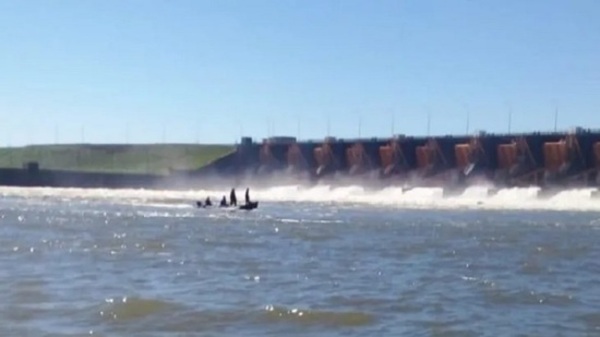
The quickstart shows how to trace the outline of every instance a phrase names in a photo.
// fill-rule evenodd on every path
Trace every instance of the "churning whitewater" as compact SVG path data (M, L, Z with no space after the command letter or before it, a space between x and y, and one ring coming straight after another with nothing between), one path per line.
M282 185L271 187L251 189L252 199L272 203L285 202L375 206L403 209L478 209L503 210L600 211L600 198L596 199L591 196L597 188L588 188L564 190L545 198L539 198L540 187L498 189L496 193L489 195L490 186L469 187L461 194L444 197L442 188L417 188L405 190L399 187L392 187L375 190L353 185L339 187L328 185L320 185L308 187L300 185ZM228 187L221 190L192 190L182 191L176 190L112 189L48 188L0 187L0 194L6 197L10 196L33 199L48 197L58 197L67 200L109 200L114 203L145 204L168 207L192 207L192 203L197 200L204 200L207 196L216 201L228 194ZM240 192L248 186L238 186Z
M315 187L281 186L261 189L250 186L252 198L265 206L251 212L216 208L195 209L194 201L210 197L216 199L230 191L169 191L27 188L2 188L0 208L0 268L3 272L0 293L0 336L118 336L264 336L293 334L311 337L372 336L596 336L600 328L599 295L596 284L600 258L600 212L522 210L544 209L598 210L598 206L585 190L566 191L546 200L536 199L536 189L507 189L488 197L485 188L473 188L458 196L443 198L439 189L417 189L406 192L396 189L370 190L355 186L341 187L319 186ZM237 186L240 194L247 186Z

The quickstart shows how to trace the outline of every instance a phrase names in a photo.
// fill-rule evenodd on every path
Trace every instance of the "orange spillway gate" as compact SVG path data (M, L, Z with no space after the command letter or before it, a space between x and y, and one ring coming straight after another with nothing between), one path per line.
M519 137L506 144L500 144L497 148L497 156L499 171L504 173L509 182L520 184L530 182L537 183L543 173L543 169L538 168L525 137Z
M416 153L417 165L419 169L424 169L432 165L434 161L435 154L435 150L431 149L431 148L425 145L423 146L418 146L416 149Z
M563 141L559 141L557 142L548 142L544 143L543 151L544 157L544 167L547 171L552 172L558 172L562 166L566 164L568 160L569 151L565 142Z
M301 151L300 146L296 143L294 143L289 146L287 154L287 162L289 167L300 168L305 168L307 165L306 159L304 157Z
M471 156L472 150L470 144L456 144L455 147L455 153L457 168L461 169L459 170L463 170L468 167L467 166L471 164Z
M430 139L423 145L419 146L415 149L415 153L417 158L417 169L421 175L428 176L435 173L436 170L440 168L439 165L446 166L446 160L440 149L436 140L434 139Z
M478 139L474 138L468 143L460 144L456 144L454 148L457 168L462 171L466 174L474 167L476 160L479 154L483 152L483 150Z
M391 145L384 145L379 148L379 154L381 161L383 169L384 174L389 174L392 172L395 165L393 150Z
M425 145L419 146L416 147L416 152L417 166L420 171L428 171L434 168L441 160L445 165L445 160L443 156L440 151L439 147L437 143L434 139L430 139Z
M371 164L370 160L367 155L363 145L361 143L357 143L346 149L346 158L348 166L350 169L350 173L358 173L363 171L369 168Z
M498 145L497 152L498 167L503 170L508 170L516 164L519 150L518 149L517 144L514 142L509 144L502 144Z
M333 156L333 152L331 146L327 140L325 143L319 146L314 149L314 156L318 167L317 170L317 174L320 174L324 170L334 164Z
M566 168L577 158L583 162L583 157L577 139L574 135L568 135L567 137L556 142L548 142L544 143L543 151L544 157L544 167L547 172L552 173L556 173Z
M406 167L406 162L399 142L394 140L389 143L389 144L381 146L379 149L379 154L384 175L390 175L393 171L401 168L402 167Z
M509 170L516 166L519 161L519 157L526 156L530 163L531 164L535 164L533 157L529 149L527 142L524 138L520 137L507 144L502 144L498 145L497 150L497 156L498 164L499 168L505 170Z
M261 165L266 166L272 165L276 163L276 160L271 151L270 143L267 141L263 141L263 143L260 149L259 154L259 158Z

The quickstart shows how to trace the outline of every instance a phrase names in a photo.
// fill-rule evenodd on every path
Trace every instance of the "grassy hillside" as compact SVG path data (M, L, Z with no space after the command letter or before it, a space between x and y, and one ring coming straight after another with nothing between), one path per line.
M39 145L22 147L0 148L0 167L22 167L25 162L38 161L41 169L51 169L105 172L141 173L163 174L168 172L169 168L178 169L197 169L216 159L235 151L232 145L161 144L134 145Z

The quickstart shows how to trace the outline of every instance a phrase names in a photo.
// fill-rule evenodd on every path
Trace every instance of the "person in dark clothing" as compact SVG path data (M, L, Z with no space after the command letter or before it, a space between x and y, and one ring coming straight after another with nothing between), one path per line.
M246 204L249 204L250 203L249 192L249 188L247 188L245 192L245 200Z
M205 202L205 206L212 206L212 201L211 203L210 197L207 197Z
M220 203L220 207L225 207L229 206L227 204L226 196L223 196Z
M235 192L235 189L232 189L230 193L230 205L233 206L237 206L237 200Z

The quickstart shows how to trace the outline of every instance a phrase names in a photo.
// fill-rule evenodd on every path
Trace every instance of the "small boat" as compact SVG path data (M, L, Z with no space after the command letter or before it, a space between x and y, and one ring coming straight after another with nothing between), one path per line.
M196 201L196 203L195 203L197 208L202 208L211 207L212 205L212 201L211 203L210 197L208 197L203 204L202 201Z
M235 196L235 191L233 188L230 195L231 202L228 204L225 196L224 195L219 204L219 208L223 208L227 209L232 207L236 207L241 210L252 210L258 208L258 201L250 201L249 194L249 189L246 189L245 197L246 203L237 207L237 200ZM206 200L203 205L202 201L196 201L196 208L204 208L212 206L212 203L209 196Z
M258 201L254 201L256 202L250 202L242 205L238 207L237 208L241 210L252 210L258 208ZM207 208L213 206L211 205L201 204L203 203L199 201L197 202L196 203L196 207L199 208ZM219 205L218 209L219 208L224 209L231 209L231 208L235 209L236 206L230 205Z
M258 201L254 201L256 202L249 202L243 205L239 206L239 209L244 210L252 210L257 208L258 206Z

